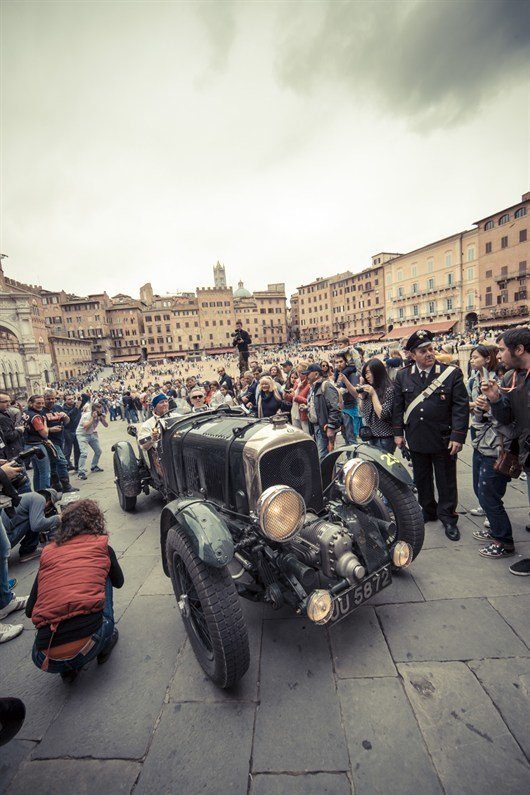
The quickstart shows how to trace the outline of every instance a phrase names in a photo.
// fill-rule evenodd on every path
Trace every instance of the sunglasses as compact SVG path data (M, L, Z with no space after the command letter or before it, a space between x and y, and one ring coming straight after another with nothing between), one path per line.
M196 400L204 398L204 395L192 395L191 398L192 400Z

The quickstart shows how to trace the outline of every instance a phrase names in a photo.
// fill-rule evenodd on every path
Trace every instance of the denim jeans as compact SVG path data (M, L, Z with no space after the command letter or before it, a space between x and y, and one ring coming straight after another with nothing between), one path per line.
M9 580L8 575L8 562L10 555L11 545L6 531L0 516L0 609L2 609L8 605L12 598L12 593L9 588L8 584Z
M74 457L74 466L77 470L80 454L80 449L76 433L71 431L65 430L64 453L68 465L71 465L71 455L73 449Z
M86 654L78 653L75 657L65 660L49 660L48 673L64 673L81 669L87 663L105 650L112 636L114 629L113 596L113 588L109 577L107 578L105 592L105 603L103 611L103 619L101 627L92 636L92 640L94 644ZM33 661L38 668L42 668L46 656L44 650L38 650L34 643L32 651L32 657Z
M311 425L315 441L317 445L319 460L322 460L328 453L328 439L326 434L319 425Z
M504 507L502 498L504 497L510 478L494 470L495 457L485 456L474 450L473 461L476 455L479 459L478 472L478 494L479 502L486 514L491 526L489 532L492 537L509 547L513 547L512 527L507 513Z
M33 487L35 492L44 489L49 488L51 483L51 472L50 461L46 447L42 444L28 444L25 449L36 447L40 448L44 453L44 457L39 460L36 456L32 458L32 465L34 473L33 478Z
M91 447L94 452L93 459L91 465L92 468L98 465L99 460L102 453L97 433L83 434L78 433L77 438L79 442L80 450L80 455L78 467L78 472L81 473L86 474L86 467L89 448Z
M370 443L379 448L394 455L396 445L393 437L374 437Z
M50 458L51 470L51 477L53 479L55 475L61 483L69 480L68 470L68 466L66 458L62 448L59 444L52 443L57 455Z
M46 501L44 496L33 492L20 495L20 503L14 510L14 515L9 517L4 509L0 510L0 517L10 542L10 548L14 547L20 542L19 555L28 554L37 548L39 539L39 533L43 531L52 531L59 526L59 516L45 517L44 513Z
M354 413L350 413L350 411L343 410L342 413L343 433L345 444L353 444L357 443L358 426L360 425L360 417Z

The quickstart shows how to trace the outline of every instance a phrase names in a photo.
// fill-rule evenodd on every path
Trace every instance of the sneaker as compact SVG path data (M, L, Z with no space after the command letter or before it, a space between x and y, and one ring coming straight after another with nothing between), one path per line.
M492 539L492 537L488 531L486 530L476 529L478 530L473 531L472 536L475 539L482 542Z
M514 548L509 549L499 544L493 542L485 547L479 550L479 555L487 558L496 559L512 556L515 554Z
M98 466L94 466L96 467L91 467L91 472L98 473L104 472L104 470Z
M71 683L77 678L79 671L77 670L68 670L70 671L65 671L60 674L62 680L66 682Z
M99 665L104 664L108 660L111 655L112 651L114 647L118 641L119 637L119 633L117 628L114 628L113 632L109 641L107 645L104 650L97 655L97 661Z
M8 589L10 590L14 590L16 587L18 582L16 578L11 578L13 579L9 579L8 584Z
M485 515L485 511L480 507L476 508L474 508L469 511L470 514L474 516L483 516Z
M36 549L32 549L32 551L28 552L18 553L18 558L20 563L24 563L28 560L32 560L35 558L39 558L42 554L42 547L37 547Z
M525 558L516 562L509 567L510 572L517 576L530 576L530 558Z
M21 634L24 628L22 624L17 625L5 624L0 623L0 644L8 641L16 637Z
M40 546L30 552L21 554L19 552L19 562L23 563L24 562L40 557L42 550Z
M488 519L485 519L483 524L485 528L491 529L491 525Z
M78 479L83 480L87 480L87 475L83 472L78 472Z
M16 611L25 609L29 596L22 597L18 597L14 595L10 602L6 606L0 610L0 621L6 618L11 613Z
M71 484L69 483L65 483L62 487L62 493L78 492L80 490Z
M523 472L519 477L520 480L525 481L527 480L527 474Z

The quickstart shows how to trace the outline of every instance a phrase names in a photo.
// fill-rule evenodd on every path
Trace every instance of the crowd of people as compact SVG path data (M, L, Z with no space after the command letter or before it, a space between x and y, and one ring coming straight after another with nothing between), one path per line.
M123 585L123 573L109 542L103 514L94 500L76 499L60 513L56 507L62 493L78 490L73 479L83 480L101 473L99 428L113 422L139 423L138 442L145 453L156 446L159 436L158 419L170 413L200 412L226 405L263 419L283 413L294 426L313 436L321 459L338 444L368 442L389 455L398 449L411 461L415 486L425 522L440 520L450 541L459 540L456 460L469 432L473 452L472 481L477 504L470 513L484 518L484 526L472 532L482 557L494 560L515 555L511 520L503 501L509 480L524 477L530 490L530 329L517 327L496 338L439 340L426 329L417 329L400 348L351 348L344 339L325 354L293 344L279 351L238 356L239 374L234 374L234 357L206 357L193 361L156 365L144 362L115 365L110 372L93 369L88 378L51 387L21 403L0 394L0 644L19 635L23 625L1 623L13 612L25 609L37 629L32 658L37 666L71 680L90 658L105 663L118 639L112 612L112 589ZM18 545L21 562L39 557L39 571L28 597L15 595L16 579L9 579L8 564L11 549ZM509 567L514 575L529 575L530 561L522 558Z

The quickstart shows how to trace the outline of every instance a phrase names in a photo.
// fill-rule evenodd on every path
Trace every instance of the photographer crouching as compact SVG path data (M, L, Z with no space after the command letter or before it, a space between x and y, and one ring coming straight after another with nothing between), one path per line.
M123 573L108 539L103 513L95 501L85 498L69 505L63 510L61 527L57 532L53 541L43 550L37 575L27 602L26 614L38 629L32 652L33 663L41 670L60 674L64 681L73 681L82 667L96 657L99 665L106 662L118 640L118 631L115 627L113 608L113 587L121 588L124 582Z

